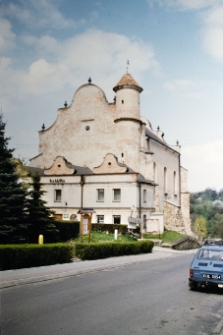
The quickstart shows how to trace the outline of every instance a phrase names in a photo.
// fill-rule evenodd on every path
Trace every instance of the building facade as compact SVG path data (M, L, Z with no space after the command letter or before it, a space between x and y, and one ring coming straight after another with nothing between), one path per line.
M52 126L39 132L39 154L30 160L30 166L32 170L38 169L43 184L46 191L45 198L49 207L55 211L57 217L65 219L80 219L79 209L89 208L93 212L91 222L128 224L129 228L133 228L139 223L146 232L162 233L164 228L190 234L189 195L187 188L187 170L180 166L180 145L170 146L164 139L164 134L158 129L154 131L149 121L140 115L140 96L142 89L129 73L126 73L113 89L116 95L113 103L108 103L104 92L90 81L78 89L75 93L71 104L59 109L57 119Z

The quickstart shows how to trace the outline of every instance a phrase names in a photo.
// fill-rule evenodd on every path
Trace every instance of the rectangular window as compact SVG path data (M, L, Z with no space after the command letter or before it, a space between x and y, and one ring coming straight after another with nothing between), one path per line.
M104 189L97 189L97 201L104 201Z
M55 201L57 202L61 202L62 195L62 191L60 190L55 190Z
M146 227L147 215L143 215L143 228L146 229Z
M120 224L121 222L121 216L119 215L114 215L113 218L113 223L116 224Z
M118 201L116 202L121 201L121 190L119 189L113 189L113 201Z
M97 215L97 223L98 223L101 224L99 223L104 223L104 215Z

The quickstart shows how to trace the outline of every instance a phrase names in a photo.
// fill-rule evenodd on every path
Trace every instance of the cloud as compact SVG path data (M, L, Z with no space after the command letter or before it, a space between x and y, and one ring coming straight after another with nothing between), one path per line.
M219 60L223 63L223 5L221 6L216 7L218 8L213 8L205 13L203 17L204 17L205 24L204 33L204 45L206 49L210 54L210 55Z
M204 44L208 52L215 58L223 62L223 28L217 27L209 29L208 29L205 34L204 40Z
M207 88L207 86L212 85L213 87L213 83L206 83L202 81L182 80L171 80L173 81L168 81L164 83L164 87L167 91L177 93L184 97L189 97L194 99L198 99L203 97Z
M190 146L186 146L182 147L182 152L183 166L185 165L189 171L189 191L195 192L196 191L200 191L203 189L203 185L206 185L206 187L212 187L212 185L219 185L219 180L222 180L223 161L223 157L220 153L222 152L223 144L223 139L219 139L208 143Z
M11 30L11 25L9 21L5 19L0 19L0 53L4 53L5 52L9 49L14 46L15 39L15 35Z
M217 5L221 3L221 0L148 0L148 2L152 7L154 4L158 4L162 6L175 6L182 9L186 9L197 10L206 8L211 7Z
M63 74L65 67L64 65L59 63L53 64L48 63L45 59L40 59L33 63L29 68L28 73L23 75L23 83L24 91L30 94L38 96L42 94L47 94L50 92L54 92L60 89L62 85L61 74Z
M125 73L126 61L131 56L130 67L137 79L145 70L149 69L153 70L159 67L159 65L155 58L155 55L150 46L137 40L132 40L123 35L110 33L106 33L96 29L92 29L68 39L61 41L46 35L40 38L29 36L24 37L23 41L32 48L38 58L25 70L19 70L13 69L13 62L8 60L4 68L4 74L6 81L2 87L3 93L8 94L8 88L13 80L13 88L18 87L13 93L14 97L20 96L22 91L24 97L28 95L45 95L50 92L56 92L61 89L66 85L72 87L79 86L81 81L86 82L90 75L99 86L103 84L104 88L111 87L120 79L120 73Z
M203 22L203 26L201 30L203 38L203 43L205 48L210 55L214 58L222 62L223 62L223 7L222 0L148 0L148 2L152 7L155 3L161 6L169 7L173 6L180 10L197 10L198 14Z
M54 2L50 0L28 0L30 1L24 0L18 0L17 3L10 1L5 6L1 6L1 16L5 16L11 19L15 19L24 24L31 27L36 28L41 28L45 27L57 29L61 29L68 28L76 26L76 23L72 20L65 18L59 11L56 7Z

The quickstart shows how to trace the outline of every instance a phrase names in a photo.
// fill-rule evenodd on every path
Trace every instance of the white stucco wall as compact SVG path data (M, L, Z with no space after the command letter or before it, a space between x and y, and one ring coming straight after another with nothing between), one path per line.
M181 204L180 203L179 177L179 154L172 150L167 148L160 144L150 139L150 149L153 153L151 156L151 162L147 165L149 165L148 174L143 171L146 178L154 180L158 185L158 187L156 187L156 191L159 202L159 208L156 209L162 212L164 208L163 205L164 198L168 199L168 200L177 205ZM166 189L165 191L164 184L164 168L166 168ZM145 171L147 164L144 164L141 168ZM175 188L174 185L174 171L176 176L175 183ZM155 163L155 177L154 174L154 167L153 163Z
M96 166L100 164L104 156L109 152L114 152L116 147L115 134L115 105L108 103L102 90L96 86L88 84L83 86L76 91L71 105L66 108L59 109L57 118L54 124L49 128L39 133L39 154L43 154L37 159L32 159L30 165L43 168L51 166L56 156L63 156L73 164L80 166L86 166L92 169Z
M41 181L44 185L45 193L44 198L47 202L47 206L51 208L58 214L75 214L79 217L77 213L81 207L87 208L93 208L95 212L92 217L92 222L97 222L97 215L104 215L104 223L112 223L113 219L113 215L121 215L121 224L128 224L128 218L132 212L132 207L135 207L134 217L139 217L139 186L137 182L137 174L115 174L113 175L90 175L85 177L83 189L83 205L81 206L81 180L80 176L62 176L58 178L45 176L41 177ZM153 188L151 185L141 184L141 213L145 214L149 216L152 209L153 201ZM121 189L121 197L120 201L115 201L113 197L113 189ZM97 196L97 189L104 189L104 201L98 201ZM61 190L62 194L61 201L55 201L55 190ZM143 195L144 189L146 192L146 199ZM61 182L57 182L58 179Z

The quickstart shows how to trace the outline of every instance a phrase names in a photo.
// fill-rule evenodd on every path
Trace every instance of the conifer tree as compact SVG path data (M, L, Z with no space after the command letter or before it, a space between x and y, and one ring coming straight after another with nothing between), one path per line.
M26 241L27 227L25 219L25 198L26 194L24 189L19 181L19 176L15 173L16 164L13 160L13 154L14 149L8 149L8 143L10 138L5 137L5 129L6 125L3 121L3 115L1 112L0 117L0 243L20 243Z
M42 198L45 192L45 191L41 190L40 176L37 171L32 177L31 189L29 192L29 196L27 200L28 202L28 222L30 225L30 242L37 243L39 235L44 235L44 242L51 242L56 240L56 236L58 231L55 226L53 217L52 216L53 212L45 205L47 203Z

